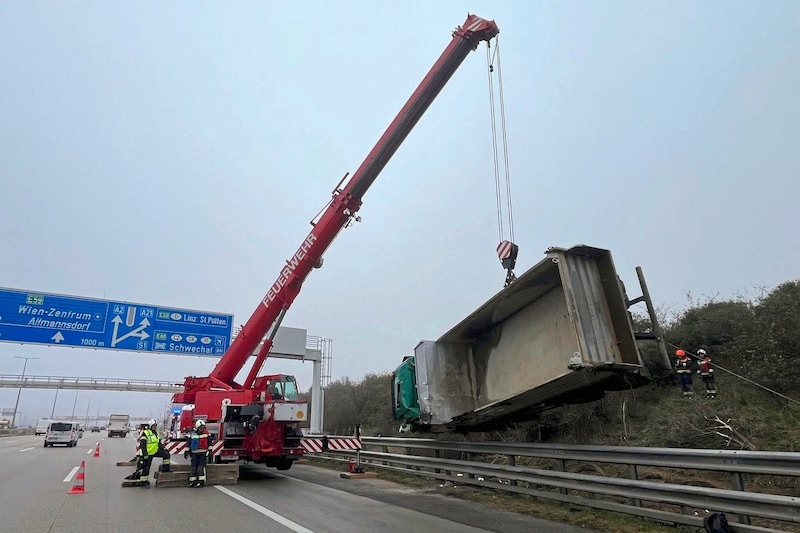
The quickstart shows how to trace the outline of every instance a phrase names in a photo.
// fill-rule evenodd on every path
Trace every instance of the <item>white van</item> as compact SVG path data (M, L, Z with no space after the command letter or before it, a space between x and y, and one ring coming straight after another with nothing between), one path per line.
M47 429L45 436L44 447L52 446L56 444L63 444L69 447L73 447L78 443L80 424L71 422L61 422L51 421Z

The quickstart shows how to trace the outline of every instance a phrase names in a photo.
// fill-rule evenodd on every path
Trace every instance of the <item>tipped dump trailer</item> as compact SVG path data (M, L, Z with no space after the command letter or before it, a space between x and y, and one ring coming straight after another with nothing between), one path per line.
M392 398L395 418L402 422L401 430L470 432L502 428L512 422L531 420L544 410L564 404L588 402L602 398L606 392L637 387L650 382L634 337L626 296L609 250L580 245L568 249L551 248L546 251L546 258L526 272L436 341L422 341L393 373Z

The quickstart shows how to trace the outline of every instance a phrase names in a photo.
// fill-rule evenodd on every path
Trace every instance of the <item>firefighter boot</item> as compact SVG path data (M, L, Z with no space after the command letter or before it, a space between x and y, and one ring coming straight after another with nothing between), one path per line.
M146 481L141 481L139 485L141 488L148 489L152 486L151 485L149 480L144 480Z
M170 464L168 463L165 464L161 463L159 471L165 473L171 472L170 471Z

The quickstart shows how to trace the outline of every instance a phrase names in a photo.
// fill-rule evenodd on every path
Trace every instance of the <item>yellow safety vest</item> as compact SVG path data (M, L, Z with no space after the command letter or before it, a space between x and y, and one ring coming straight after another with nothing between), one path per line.
M159 438L153 431L148 428L142 431L140 441L142 436L146 441L146 454L152 456L157 452L159 448Z

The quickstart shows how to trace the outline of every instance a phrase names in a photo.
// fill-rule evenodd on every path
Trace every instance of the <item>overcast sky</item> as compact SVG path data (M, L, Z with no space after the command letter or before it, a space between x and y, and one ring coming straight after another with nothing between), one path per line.
M610 249L631 297L638 296L634 267L642 266L657 305L676 312L687 306L687 296L730 298L799 277L800 107L800 3L793 1L455 2L169 2L4 2L0 7L0 225L0 287L230 313L243 324L310 229L308 223L326 203L341 176L356 169L447 44L468 10L499 24L516 242L520 245L518 275L542 259L546 247L581 243ZM465 62L366 195L359 224L342 232L326 254L324 269L313 271L283 324L333 341L332 379L389 371L423 339L436 339L501 289L505 276L494 252L498 241L485 52L483 46ZM2 344L0 348L0 374L20 374L28 356L27 374L175 380L208 373L216 361L209 358ZM124 412L151 417L163 409L170 395L61 391L55 415ZM23 390L20 408L28 423L51 412L55 391ZM296 374L304 390L311 386L311 365L271 359L265 369ZM0 389L0 407L13 407L17 389Z

